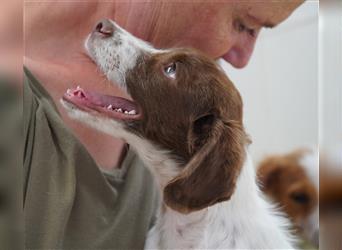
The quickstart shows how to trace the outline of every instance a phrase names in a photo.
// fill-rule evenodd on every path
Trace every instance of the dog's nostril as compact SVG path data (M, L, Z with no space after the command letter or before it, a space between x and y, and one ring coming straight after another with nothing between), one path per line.
M96 27L95 29L97 32L101 32L101 31L103 24L102 26L102 22L99 22Z
M95 31L102 34L106 36L110 36L113 35L115 29L114 25L111 21L107 19L102 19L95 27Z

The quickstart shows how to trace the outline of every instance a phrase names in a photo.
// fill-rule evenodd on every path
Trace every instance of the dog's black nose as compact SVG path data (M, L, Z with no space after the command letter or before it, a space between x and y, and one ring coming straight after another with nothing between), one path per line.
M102 19L95 27L95 31L102 34L106 36L112 36L115 30L115 26L114 25L111 21L107 19Z

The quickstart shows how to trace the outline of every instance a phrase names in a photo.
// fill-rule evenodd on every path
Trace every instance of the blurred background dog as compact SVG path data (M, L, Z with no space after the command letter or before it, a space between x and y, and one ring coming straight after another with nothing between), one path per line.
M303 238L304 242L300 245L304 248L307 247L314 247L318 248L319 242L319 211L318 196L319 190L318 179L318 151L313 149L299 149L288 154L274 155L265 158L260 164L258 168L258 176L261 189L267 196L279 206L281 210L287 214L293 223L294 231Z

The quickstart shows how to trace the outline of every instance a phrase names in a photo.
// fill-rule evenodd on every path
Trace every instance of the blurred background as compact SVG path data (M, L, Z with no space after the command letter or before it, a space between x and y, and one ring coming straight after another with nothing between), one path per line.
M22 62L23 52L22 48L23 44L23 31L22 26L23 22L22 13L23 9L21 0L14 0L10 1L0 1L0 249L23 249L24 244L22 202L22 188L21 184L22 170L22 106L20 93L21 91Z
M319 77L320 113L319 127L320 129L320 147L328 154L335 158L337 150L341 150L342 134L342 49L342 1L338 0L334 1L323 1L320 8L319 25ZM342 154L339 154L339 159L337 159L341 165L341 160Z
M259 161L266 155L276 153L284 153L302 146L317 146L318 142L318 45L319 1L307 1L298 8L288 19L272 30L264 29L261 33L249 65L242 70L234 68L222 60L221 64L231 79L240 91L244 102L244 112L245 126L253 141L250 151L255 162Z
M342 147L342 1L337 0L331 1L321 1L320 7L319 26L319 109L320 113L319 120L320 165L320 189L319 193L320 203L320 249L342 249Z

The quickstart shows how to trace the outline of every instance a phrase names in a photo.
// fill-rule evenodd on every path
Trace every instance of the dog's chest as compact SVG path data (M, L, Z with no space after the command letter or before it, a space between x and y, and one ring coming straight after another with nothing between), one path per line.
M168 248L179 249L216 249L224 247L225 248L234 248L235 244L233 239L234 233L228 224L224 214L220 214L220 209L212 209L193 213L186 215L184 215L168 209L160 213L157 223L154 226L150 231L147 238L145 249L164 249Z

